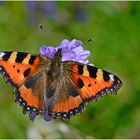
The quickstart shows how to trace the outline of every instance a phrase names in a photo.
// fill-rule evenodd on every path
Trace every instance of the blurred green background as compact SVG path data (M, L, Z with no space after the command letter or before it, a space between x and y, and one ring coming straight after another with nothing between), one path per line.
M109 95L104 97L97 102L88 104L86 110L79 116L73 117L67 125L72 126L77 129L85 135L89 135L95 138L140 138L140 61L140 2L73 2L4 2L0 2L0 50L4 51L5 50L22 51L34 53L39 53L39 48L41 44L51 45L51 41L57 47L64 38L71 39L75 38L81 40L84 42L84 48L90 50L92 54L89 59L91 63L93 63L98 67L111 71L120 77L123 82L123 86L116 96ZM33 125L34 123L29 120L28 115L23 115L22 111L14 101L13 98L13 88L3 82L5 81L0 77L0 138L27 138L28 127ZM44 30L40 30L38 24L42 24ZM43 117L39 117L34 121L39 121ZM88 42L91 37L92 41ZM44 121L46 125L49 123Z

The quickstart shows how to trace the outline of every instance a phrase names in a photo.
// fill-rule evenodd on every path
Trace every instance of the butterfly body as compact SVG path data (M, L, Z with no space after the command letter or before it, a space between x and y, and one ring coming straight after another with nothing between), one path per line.
M33 55L28 53L16 52L0 52L0 74L4 79L8 83L12 85L15 89L14 93L15 101L23 108L23 112L35 113L36 115L40 114L44 114L45 110L48 110L48 114L53 118L60 118L65 120L69 120L71 116L73 116L81 112L89 101L94 101L101 97L110 93L117 93L118 89L121 87L122 83L118 77L111 73L104 70L99 69L93 66L87 65L80 63L72 61L66 61L62 62L62 56L61 49L58 49L53 59L50 59L45 56L41 55Z

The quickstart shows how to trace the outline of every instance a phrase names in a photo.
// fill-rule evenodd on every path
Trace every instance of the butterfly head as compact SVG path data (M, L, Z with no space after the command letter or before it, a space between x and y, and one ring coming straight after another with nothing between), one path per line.
M55 53L54 58L56 57L56 58L60 57L58 58L62 58L62 48L59 48L57 52Z
M62 49L60 47L55 54L52 60L54 62L60 63L62 60Z

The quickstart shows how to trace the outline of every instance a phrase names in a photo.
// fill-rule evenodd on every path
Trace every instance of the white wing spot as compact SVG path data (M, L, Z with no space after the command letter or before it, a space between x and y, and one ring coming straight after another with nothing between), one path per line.
M63 117L67 117L67 114L63 114Z
M0 57L2 57L6 54L4 52L0 52Z
M114 81L114 76L115 75L111 74L109 76L112 81Z
M30 110L30 107L25 108L28 110Z

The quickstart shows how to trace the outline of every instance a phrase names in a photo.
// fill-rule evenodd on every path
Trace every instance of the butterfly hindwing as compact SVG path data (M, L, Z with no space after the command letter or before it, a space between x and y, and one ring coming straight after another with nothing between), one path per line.
M57 102L58 103L54 104L53 109L51 111L51 115L53 118L57 118L67 120L67 122L70 118L72 116L76 115L76 114L81 112L85 106L85 104L83 102L81 97L79 96L75 97L71 96L69 96L66 100Z
M45 92L45 87L46 83L45 82L46 78L45 78L43 73L38 73L29 79L22 85L16 90L14 94L15 100L23 109L23 110L25 113L27 112L31 112L29 113L33 112L37 114L43 114L44 112L44 97L43 99Z
M82 109L83 103L82 105L83 101L82 98L79 96L77 96L78 93L74 86L71 82L67 75L63 73L64 71L56 78L54 79L51 77L50 79L51 74L49 74L47 78L46 88L46 92L47 98L46 96L46 101L44 101L45 105L45 109L48 109L48 111L51 117L56 118L60 118L65 120L69 120L70 116L72 116L78 113L80 109L80 106ZM76 96L78 97L75 97Z

